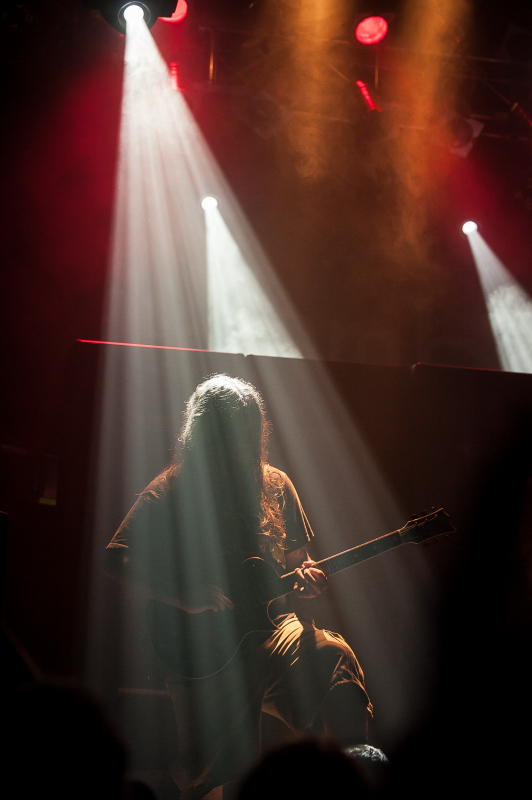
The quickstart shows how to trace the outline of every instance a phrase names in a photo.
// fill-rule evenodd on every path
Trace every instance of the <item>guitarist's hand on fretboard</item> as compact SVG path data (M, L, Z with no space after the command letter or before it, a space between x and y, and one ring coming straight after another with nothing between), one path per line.
M315 562L309 559L306 548L302 548L287 555L286 560L287 571L295 571L297 579L294 583L293 589L297 596L301 598L308 599L315 597L322 593L326 587L327 579L322 570L317 566Z
M323 592L326 587L327 579L324 573L320 569L316 567L315 562L311 561L305 561L300 568L296 569L296 573L298 578L294 585L294 590L299 598L314 598Z

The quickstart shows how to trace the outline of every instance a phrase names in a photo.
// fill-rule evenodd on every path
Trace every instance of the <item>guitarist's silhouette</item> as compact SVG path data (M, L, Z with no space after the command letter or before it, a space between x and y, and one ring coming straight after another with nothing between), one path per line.
M305 606L324 589L329 574L405 541L399 534L416 528L416 524L362 547L369 548L362 557L360 547L318 564L309 559L307 549L313 534L290 478L266 462L267 425L261 396L253 386L241 380L219 374L199 385L188 402L176 458L141 494L107 548L108 573L146 598L148 623L155 650L173 673L168 684L174 701L179 739L174 777L185 797L200 797L216 786L238 778L258 755L261 709L279 718L295 733L325 731L346 746L364 743L371 706L364 688L364 676L352 651L340 635L316 629ZM297 614L275 615L269 601L287 594L298 597ZM438 517L432 514L419 527L429 523Z

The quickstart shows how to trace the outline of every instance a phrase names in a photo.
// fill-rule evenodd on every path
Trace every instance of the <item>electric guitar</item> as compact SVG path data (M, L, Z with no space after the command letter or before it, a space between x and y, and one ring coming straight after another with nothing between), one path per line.
M218 611L208 610L194 614L152 599L147 602L146 619L152 645L159 658L172 672L184 678L195 680L206 678L218 673L230 664L245 641L263 642L275 627L269 616L268 607L272 601L291 593L297 580L296 572L291 572L278 576L273 568L261 558L253 556L239 566L232 582L231 598L235 608ZM439 509L423 516L413 517L400 529L317 562L317 566L327 578L352 566L408 543L424 543L433 538L456 530L444 509Z

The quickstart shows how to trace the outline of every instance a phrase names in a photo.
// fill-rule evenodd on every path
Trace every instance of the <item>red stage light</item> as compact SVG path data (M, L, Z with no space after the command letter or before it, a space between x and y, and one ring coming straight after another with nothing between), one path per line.
M169 71L172 88L177 91L180 91L179 81L178 66L179 66L177 62L169 62Z
M359 89L365 101L371 110L376 110L381 111L376 106L368 90L366 85L363 81L357 80L356 85Z
M120 342L97 340L88 340L78 339L75 341L83 343L89 343L110 345L132 347L138 347L156 349L160 349L184 351L203 352L214 352L208 350L189 348L171 346L155 345L151 345L138 343Z
M186 0L178 0L176 8L171 17L160 17L161 20L167 22L172 23L176 23L182 21L186 17L188 10L188 6Z
M374 17L367 17L358 24L355 30L355 36L358 42L365 45L369 45L378 43L385 37L388 30L388 24L383 17L376 16Z

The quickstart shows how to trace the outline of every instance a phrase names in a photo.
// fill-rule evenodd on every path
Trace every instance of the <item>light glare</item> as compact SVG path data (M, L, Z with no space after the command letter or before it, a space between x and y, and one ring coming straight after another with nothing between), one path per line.
M216 198L211 196L205 196L201 202L201 207L205 210L213 209L218 206L218 202Z
M125 10L123 15L126 22L131 22L143 19L144 15L144 11L142 7L135 4L133 4L128 6Z
M468 235L478 230L478 224L473 221L467 221L462 225L462 230L464 234Z

